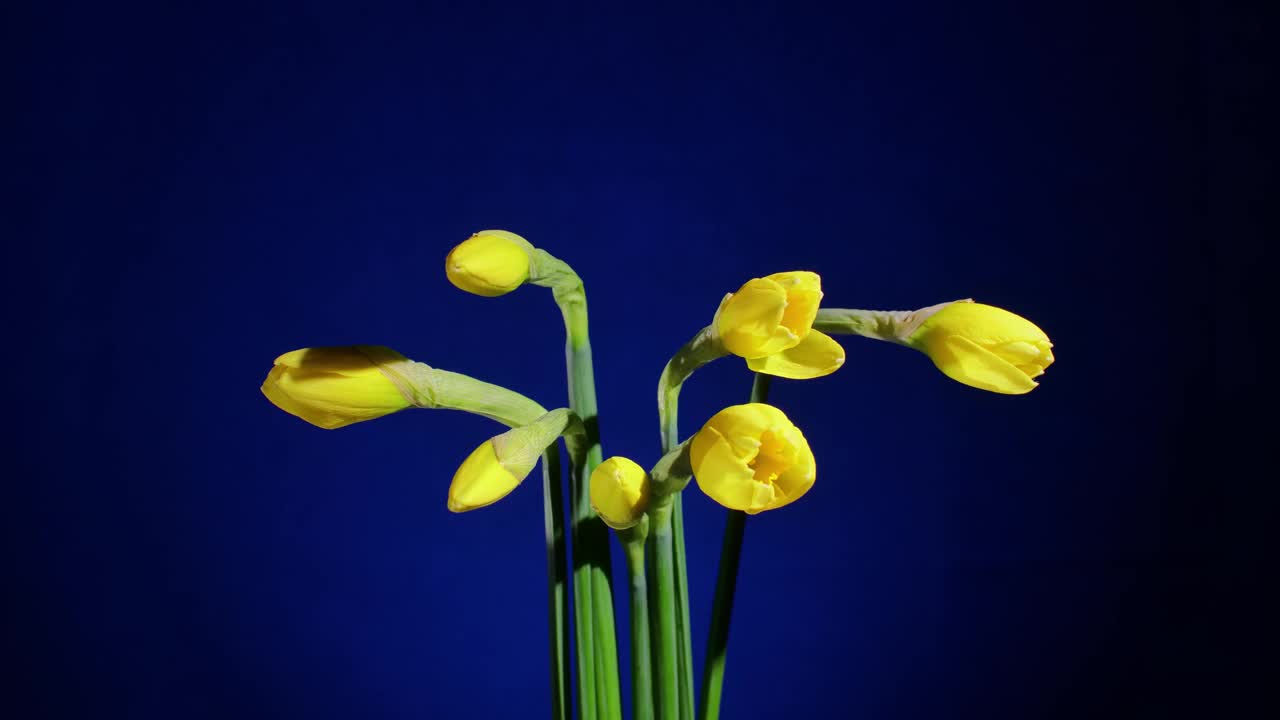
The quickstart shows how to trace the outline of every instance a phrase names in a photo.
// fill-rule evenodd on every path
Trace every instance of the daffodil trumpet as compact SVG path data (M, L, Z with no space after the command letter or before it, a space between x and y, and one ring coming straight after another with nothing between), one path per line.
M1054 360L1051 343L1045 332L1028 320L1006 310L966 299L943 303L912 311L874 311L850 309L823 309L817 315L814 325L832 333L853 334L903 345L924 352L940 371L952 379L969 386L1002 394L1025 394L1039 385L1036 380Z

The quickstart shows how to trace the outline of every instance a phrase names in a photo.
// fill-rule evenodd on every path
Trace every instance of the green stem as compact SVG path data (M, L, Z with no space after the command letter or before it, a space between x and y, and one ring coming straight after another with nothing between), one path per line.
M573 564L574 618L579 719L584 720L596 720L597 712L594 632L591 571L591 566L583 555L583 543L580 520L584 508L590 507L585 491L586 487L578 470L575 466L570 475L571 524Z
M630 585L631 653L633 703L632 720L653 720L653 692L652 687L648 592L645 564L645 542L643 537L623 543L628 563Z
M567 582L567 565L563 523L564 515L559 446L553 443L543 454L543 477L544 525L547 554L548 579L549 642L552 713L553 720L568 720L571 713L566 663L568 619L565 589Z
M679 651L677 633L676 574L672 558L673 531L672 524L672 505L665 505L652 511L654 546L656 596L658 607L658 620L655 634L656 682L659 716L660 720L680 720L679 707Z
M676 493L673 504L672 518L673 534L672 558L675 569L677 616L677 639L679 654L680 704L682 718L694 718L694 704L693 665L687 567L685 544L682 501L683 493Z
M659 417L662 433L662 451L664 456L679 444L678 417L678 401L683 382L698 368L726 354L714 328L708 326L697 334L673 356L660 377L658 393ZM677 624L676 637L679 653L679 666L678 670L680 707L684 717L692 718L694 693L692 648L688 585L687 558L684 531L682 493L677 493L672 504L672 519L673 541L671 545L669 562L675 567Z
M699 707L699 720L717 720L720 712L728 637L746 519L746 513L731 509L727 515L713 606L711 624L702 679L703 693ZM767 401L770 376L757 373L754 378L750 402L762 403Z
M574 514L575 536L575 554L582 559L588 590L578 594L590 609L592 651L597 716L609 720L621 720L621 711L615 621L613 607L608 529L590 509L588 478L602 458L599 436L598 415L591 348L588 336L587 309L584 290L579 286L567 291L557 291L556 296L564 318L567 336L566 349L570 406L585 425L587 450L585 462L573 470L578 479L579 505ZM575 571L575 583L582 582Z

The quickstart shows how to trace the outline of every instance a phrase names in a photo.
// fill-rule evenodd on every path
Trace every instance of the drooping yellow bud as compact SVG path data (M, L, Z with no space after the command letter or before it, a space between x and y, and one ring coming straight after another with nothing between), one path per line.
M693 438L690 450L690 460L695 480L704 493L726 507L754 514L791 503L807 492L813 485L816 475L815 459L801 431L777 408L760 402L728 407L713 416Z
M463 512L487 506L503 498L518 486L536 466L541 454L566 431L582 434L581 421L569 409L561 408L547 413L528 425L513 428L486 441L466 458L455 473L448 494L448 508L454 512Z
M531 467L518 474L510 469L498 458L493 439L484 442L465 459L455 474L448 493L448 509L454 512L464 512L489 505L510 493L527 475Z
M615 455L601 463L593 472L590 479L590 499L592 507L605 523L614 529L625 530L639 523L648 507L650 498L650 480L646 471L630 459Z
M390 349L358 346L343 346L299 349L279 356L261 387L263 394L277 407L321 428L332 429L383 416L407 408L411 404L373 358L405 360L402 356Z
M447 277L452 284L467 292L486 297L496 297L513 291L529 279L531 245L523 238L510 232L499 230L485 230L475 234L454 248L447 256L445 266Z
M814 272L795 271L774 274L750 280L724 300L713 324L726 350L745 359L753 371L794 379L809 379L832 373L844 363L845 355L842 346L827 335L812 329L822 295L820 277Z
M1004 394L1024 394L1038 386L1036 379L1054 360L1051 341L1041 329L1026 319L997 307L971 302L948 303L926 318L907 340L907 344L926 353L938 368L949 377L964 384L981 389Z

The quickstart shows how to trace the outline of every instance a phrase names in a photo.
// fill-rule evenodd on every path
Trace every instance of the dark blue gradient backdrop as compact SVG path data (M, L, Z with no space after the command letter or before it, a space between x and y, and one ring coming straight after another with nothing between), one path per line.
M448 4L20 4L4 9L4 303L9 413L4 479L6 718L538 718L548 704L541 500L536 478L493 507L455 516L444 505L455 466L499 427L478 417L418 410L337 431L321 431L273 408L257 390L277 354L303 346L371 343L522 391L549 407L565 404L562 328L549 292L531 287L497 300L467 296L446 283L442 260L452 246L483 227L511 229L573 264L588 284L605 454L657 460L656 381L665 361L746 278L794 268L820 272L828 306L906 309L967 296L1025 314L1052 336L1058 361L1028 397L993 396L949 381L917 352L847 337L848 364L825 380L774 383L773 399L804 429L818 458L818 482L801 503L749 520L728 664L726 718L910 718L1165 717L1194 707L1213 717L1253 689L1243 613L1261 568L1260 531L1275 513L1249 500L1253 482L1216 443L1234 431L1221 401L1253 392L1257 358L1226 339L1245 337L1260 291L1233 267L1261 257L1262 128L1248 118L1269 74L1250 59L1260 35L1248 16L1183 4L767 4L473 3ZM692 487L686 499L696 658L701 661L725 511ZM685 390L681 421L689 433L721 406L746 401L751 375L729 358L697 374ZM625 585L618 584L619 626L626 666Z

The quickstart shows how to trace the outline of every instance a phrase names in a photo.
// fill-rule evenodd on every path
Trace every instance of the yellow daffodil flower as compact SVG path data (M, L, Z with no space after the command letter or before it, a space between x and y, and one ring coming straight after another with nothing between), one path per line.
M606 524L617 530L625 530L639 523L648 507L650 498L650 480L646 470L628 458L616 456L603 461L592 473L590 479L590 499L592 507Z
M728 351L745 359L752 371L793 379L808 379L831 374L843 364L846 355L842 346L826 334L811 329L822 297L820 277L814 272L795 271L778 273L748 281L736 292L726 298L717 313L714 326L724 346Z
M278 356L260 390L278 408L321 428L332 429L383 416L410 407L411 403L371 357L404 360L403 356L388 348L363 348L358 346L298 349Z
M1053 361L1052 344L1041 329L1026 319L998 307L969 302L957 302L945 305L924 320L906 340L906 344L926 353L938 368L949 377L966 385L1002 394L1024 394L1037 387L1036 377L1040 376Z
M528 280L530 275L530 253L533 247L523 238L510 232L499 230L486 230L475 234L454 248L447 256L445 266L447 277L452 284L467 292L486 297L496 297L515 290Z
M754 514L791 503L806 493L813 485L816 475L815 459L803 434L780 410L767 404L751 403L728 407L713 416L693 438L690 450L690 460L695 480L704 493L726 507Z
M528 425L513 428L490 439L475 449L463 462L455 473L448 494L448 508L454 512L463 512L487 506L503 498L518 486L536 466L541 454L565 432L573 433L580 437L583 431L581 421L569 409L561 408L547 413ZM571 453L580 446L577 442L569 444Z

